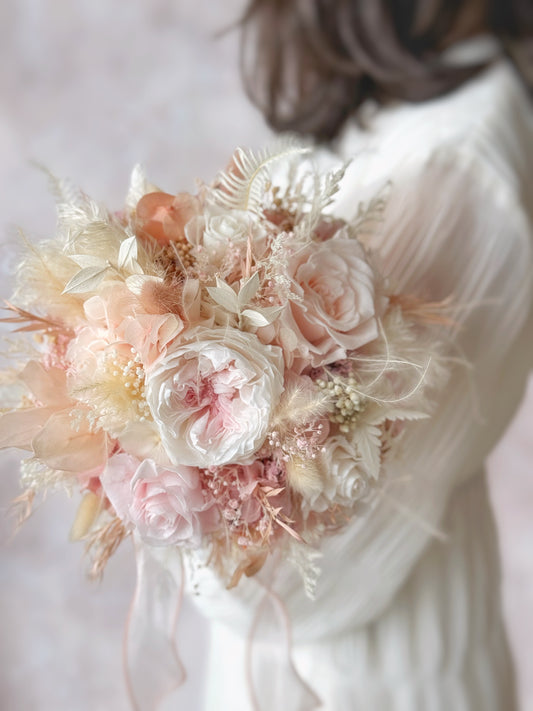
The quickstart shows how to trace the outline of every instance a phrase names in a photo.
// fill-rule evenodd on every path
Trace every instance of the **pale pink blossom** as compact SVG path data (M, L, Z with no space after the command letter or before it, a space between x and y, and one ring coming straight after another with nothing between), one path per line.
M286 485L285 470L274 460L265 460L256 460L249 464L231 464L213 468L207 472L208 485L215 495L223 517L226 523L234 527L245 526L256 526L265 513L264 500L268 491L268 503L274 508L282 507L286 512L290 511L290 495ZM277 494L272 497L271 490L277 490Z
M223 508L224 518L228 521L234 521L239 524L244 523L250 525L256 522L262 514L262 507L256 494L257 488L264 479L264 464L257 460L248 465L231 464L217 468L215 481L220 492L219 499Z
M101 478L104 490L118 516L136 529L143 540L150 545L159 546L185 544L199 546L203 536L215 528L218 520L218 513L212 496L202 488L199 469L183 466L168 468L160 467L152 460L146 459L141 462L128 454L120 453L110 458Z
M9 412L0 417L0 448L12 446L28 450L50 468L65 471L81 473L103 465L107 452L107 439L104 432L93 432L83 415L77 420L73 418L71 412L75 403L69 396L67 389L67 380L65 370L53 367L47 368L37 361L29 361L19 377L31 394L26 407Z
M283 389L283 359L279 348L262 344L255 335L230 328L197 329L189 334L187 343L174 343L163 358L147 371L146 386L146 397L168 455L173 463L205 467L222 465L231 462L245 462L262 444L266 436L272 411L276 406Z
M137 296L130 291L124 283L113 283L100 287L99 293L92 296L85 301L83 306L87 324L96 327L107 329L112 331L118 328L126 316L134 316L144 311Z
M127 317L120 325L117 334L135 350L144 366L148 366L165 354L167 348L183 330L183 323L179 316L172 314L140 314L136 317Z

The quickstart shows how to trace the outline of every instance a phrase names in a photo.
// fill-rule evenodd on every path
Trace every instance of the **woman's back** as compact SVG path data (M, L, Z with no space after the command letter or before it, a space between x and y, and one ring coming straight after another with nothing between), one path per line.
M296 573L284 565L275 572L274 590L286 606L292 626L295 660L301 673L330 711L371 708L382 710L513 709L514 685L500 613L498 551L482 468L484 460L517 407L533 357L532 331L533 253L530 207L533 164L533 127L527 97L512 69L503 61L449 96L418 106L394 105L375 114L366 133L348 125L337 147L342 159L353 159L334 208L336 215L354 217L360 200L386 197L382 219L369 228L368 245L376 250L387 275L402 291L434 300L451 298L456 324L453 374L432 420L418 424L405 444L405 456L386 471L380 496L344 533L324 541L316 601L307 600ZM224 660L245 655L245 638L265 590L251 579L243 590L226 592L203 581L199 598L208 615L231 624L232 632L215 623L210 670L210 708L222 708L225 693L232 693L232 708L248 708L244 690L239 707ZM288 666L283 644L257 643L251 649L264 672L277 660L278 671ZM262 672L255 683L265 708L279 708L289 686L274 687L271 676ZM300 708L297 691L290 708ZM240 594L244 603L239 607L234 598Z

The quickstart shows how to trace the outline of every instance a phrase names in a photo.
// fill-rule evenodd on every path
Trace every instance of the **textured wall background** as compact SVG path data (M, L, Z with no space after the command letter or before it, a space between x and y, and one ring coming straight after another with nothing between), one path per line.
M44 176L30 165L31 160L44 164L58 176L71 178L93 197L120 208L133 164L142 161L151 179L169 192L193 188L195 175L209 180L226 162L236 144L260 146L270 134L243 94L237 71L237 32L215 39L215 34L237 19L243 0L137 0L106 2L95 0L3 0L0 9L0 190L1 296L8 296L18 225L35 240L46 236L54 230L54 206ZM9 540L10 524L0 516L0 707L6 711L128 711L121 665L122 630L134 584L134 567L129 544L114 557L100 585L86 582L81 546L66 543L76 504L59 493L40 508L13 541ZM533 711L533 515L533 390L531 386L522 412L491 459L492 492L502 532L507 610L519 669L524 711ZM191 606L185 603L180 623L181 651L191 679L164 708L201 709L203 659L207 644L206 628ZM16 455L1 455L0 506L3 512L18 491Z

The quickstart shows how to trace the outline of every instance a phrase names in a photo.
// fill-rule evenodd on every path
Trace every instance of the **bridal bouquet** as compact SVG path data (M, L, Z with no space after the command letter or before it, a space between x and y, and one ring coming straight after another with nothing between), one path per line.
M441 307L395 291L377 267L379 258L364 247L365 238L384 204L380 197L360 207L352 223L331 215L331 205L344 171L318 172L300 148L290 145L273 152L236 151L229 166L212 185L201 185L197 194L166 194L148 183L141 170L135 168L124 210L113 214L64 182L54 181L58 202L58 234L37 245L27 244L17 272L17 286L5 319L21 335L8 352L14 366L2 375L4 401L0 424L0 448L17 447L29 453L21 465L21 519L30 514L35 497L57 488L84 492L72 528L72 539L84 539L92 558L91 574L98 576L119 544L130 535L136 544L138 584L127 626L126 654L130 695L136 709L150 710L184 677L172 639L176 605L183 582L183 562L198 554L229 589L241 584L242 576L269 579L267 560L293 562L302 574L306 592L312 596L319 570L315 562L322 540L347 526L380 491L389 460L396 460L408 444L404 434L430 413L433 391L442 385L445 370L436 328L442 321ZM288 676L305 688L290 664Z
M270 552L294 546L316 547L322 537L343 528L376 489L386 461L396 456L409 421L428 416L438 354L431 323L433 306L393 292L360 240L369 208L360 207L357 220L349 224L327 213L344 171L320 175L294 145L272 154L237 150L228 169L211 186L202 185L197 195L163 193L147 182L140 169L135 169L124 211L112 213L63 183L57 182L59 227L53 239L28 247L18 269L16 290L4 320L31 334L23 351L14 352L13 388L19 403L0 418L0 447L18 447L30 453L22 463L23 503L30 507L35 494L63 485L86 492L73 525L73 538L85 538L93 555L93 573L98 574L121 541L130 534L151 547L207 548L210 560L229 588L261 569Z

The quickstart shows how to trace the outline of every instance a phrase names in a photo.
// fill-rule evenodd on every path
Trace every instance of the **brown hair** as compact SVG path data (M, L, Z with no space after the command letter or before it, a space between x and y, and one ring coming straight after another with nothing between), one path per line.
M242 52L241 57L244 82L248 94L263 112L270 126L279 131L293 131L323 140L334 139L347 118L356 112L363 102L370 97L381 103L394 99L422 101L453 89L482 69L487 63L472 65L445 64L441 58L442 49L455 41L487 31L499 38L505 48L514 40L527 40L530 53L533 34L533 0L252 0L243 20Z

